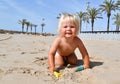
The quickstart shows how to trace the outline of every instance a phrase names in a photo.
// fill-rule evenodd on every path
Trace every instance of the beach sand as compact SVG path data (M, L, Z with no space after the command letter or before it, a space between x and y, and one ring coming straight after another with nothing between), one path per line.
M48 52L51 44L56 36L47 36L20 34L0 34L0 84L120 84L120 51L120 41L97 40L83 39L82 39L87 49L90 56L90 62L91 60L90 68L79 72L75 72L75 68L76 70L77 66L72 66L62 67L65 69L61 69L60 72L64 73L63 74L59 79L56 78L49 72L48 67L47 56L48 58ZM81 55L77 49L76 51L75 51L79 59L79 63L82 64Z

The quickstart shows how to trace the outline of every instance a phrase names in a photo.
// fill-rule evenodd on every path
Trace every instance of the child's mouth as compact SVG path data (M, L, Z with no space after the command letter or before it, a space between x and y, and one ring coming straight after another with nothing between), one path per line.
M66 34L73 34L71 32L67 32Z

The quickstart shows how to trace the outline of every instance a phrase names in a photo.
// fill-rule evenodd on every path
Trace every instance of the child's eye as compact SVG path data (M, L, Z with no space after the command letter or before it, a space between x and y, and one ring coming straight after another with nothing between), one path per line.
M67 27L71 28L75 28L75 26L63 26L63 28L69 28Z
M67 28L67 26L64 26L64 28Z
M75 26L70 26L70 28L75 28Z

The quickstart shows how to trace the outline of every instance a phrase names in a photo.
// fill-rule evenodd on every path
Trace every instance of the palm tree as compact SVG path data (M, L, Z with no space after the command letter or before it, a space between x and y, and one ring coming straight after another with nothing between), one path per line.
M120 25L120 13L117 13L116 15L115 13L113 19L115 20L114 23L115 25L116 23L116 31L119 31Z
M26 30L27 34L28 32L28 27L30 26L30 22L27 22L25 23L27 27Z
M19 20L19 24L22 24L22 32L24 32L24 26L26 22L26 19L21 19L23 20Z
M78 15L80 19L80 31L81 33L82 25L82 21L86 21L85 20L86 13L81 11L76 13L78 14Z
M31 23L30 23L31 32L32 34L32 27L35 25Z
M59 19L61 15L59 12L59 16L58 14L57 19Z
M116 11L114 10L118 9L118 4L117 6L113 0L108 1L110 0L104 0L103 4L100 5L100 10L103 12L107 13L107 19L108 17L107 26L107 31L109 31L109 25L110 21L111 11Z
M86 30L89 22L89 19L87 15L88 14L84 14L87 16L85 16L86 28ZM89 8L90 10L90 2L86 2L86 10L87 12ZM85 13L86 13L86 12L85 11Z
M43 28L45 25L44 21L43 23L44 19L43 17L41 25L42 29L42 35L43 33Z
M117 3L117 5L120 5L120 0L118 0Z
M35 29L35 35L36 33L36 29L37 25L34 25Z
M95 8L92 8L88 9L88 10L86 14L87 15L89 19L91 19L92 28L92 32L93 32L94 22L94 20L98 18L102 18L103 17L99 16L100 14L100 10Z

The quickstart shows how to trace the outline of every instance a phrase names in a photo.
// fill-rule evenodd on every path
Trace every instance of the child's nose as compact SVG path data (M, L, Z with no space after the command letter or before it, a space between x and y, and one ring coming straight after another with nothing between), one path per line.
M68 27L67 26L67 30L70 30L72 28Z

